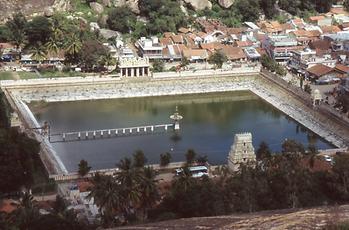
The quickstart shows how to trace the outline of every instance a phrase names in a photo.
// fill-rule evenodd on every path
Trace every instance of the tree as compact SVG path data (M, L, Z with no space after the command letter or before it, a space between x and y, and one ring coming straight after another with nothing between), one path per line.
M259 18L260 10L259 2L255 0L240 0L235 2L234 6L242 16L242 21L250 21L254 22L255 21Z
M25 133L21 133L14 129L0 129L0 144L1 148L0 155L0 174L7 176L0 177L0 194L3 193L13 192L17 191L22 187L30 188L33 182L33 173L36 166L35 165L36 162L40 162L39 156L40 144L35 140L28 137Z
M160 166L163 167L167 166L170 162L172 157L170 153L167 152L163 154L160 154Z
M79 54L82 48L82 42L78 35L79 34L74 33L74 34L70 36L67 40L64 45L65 51L65 59L72 63L72 64L77 62Z
M222 68L223 63L227 61L227 57L226 56L223 52L219 51L216 52L209 57L208 61L210 64L214 64L215 66L215 68Z
M25 35L25 29L27 22L27 21L24 15L20 12L15 14L14 13L12 20L10 20L6 22L6 26L10 31L10 38L18 48L23 44L26 38Z
M183 57L180 64L181 67L184 68L190 64L189 60L187 59L189 58Z
M145 167L143 171L142 179L139 184L141 196L142 197L140 201L140 206L143 211L142 219L144 220L147 219L147 213L149 208L153 207L160 198L160 196L157 185L158 181L156 178L157 174L157 172L151 167Z
M286 69L284 67L277 63L275 68L276 74L280 75L281 76L285 76L287 73Z
M196 160L199 165L204 165L208 162L208 158L207 155L202 155L198 156Z
M124 212L129 215L130 209L133 205L137 205L141 198L141 194L139 188L139 183L142 179L141 169L133 167L132 161L128 158L123 158L117 165L121 171L116 175L116 179L123 187L124 197L125 201Z
M46 44L45 43L46 49L47 51L57 55L60 49L60 44L58 40L53 37L50 37Z
M106 53L105 55L101 56L100 60L99 61L100 65L105 66L113 66L117 64L115 63L117 63L115 58L112 56L110 52Z
M140 0L138 4L141 12L141 15L145 16L150 20L147 24L147 30L148 34L156 34L170 31L175 32L179 28L187 24L186 16L181 10L179 2L175 1L167 0Z
M1 27L0 25L0 42L7 42L11 41L11 33L9 29L6 25L2 25Z
M300 143L294 140L290 139L289 140L285 140L282 145L282 152L285 153L299 153L304 154L305 152L304 146Z
M310 85L308 84L307 83L304 87L304 91L310 94L311 94L311 90L312 92Z
M349 11L349 0L344 0L343 5L346 10Z
M258 160L262 160L266 158L269 158L271 156L271 152L269 148L268 144L263 141L262 141L259 146L259 147L256 152L256 159Z
M259 3L266 17L266 18L271 19L278 13L275 7L276 1L277 0L260 0L260 3Z
M106 56L108 51L106 49L101 43L95 40L89 39L83 43L82 47L80 51L81 59L81 63L85 68L85 69L89 71L94 69L94 67L98 67L98 61L101 60L101 57Z
M124 210L124 206L126 201L124 199L124 192L122 186L115 181L112 176L104 176L97 174L92 179L93 186L92 186L90 194L88 196L90 199L93 198L95 203L99 208L103 216L103 222L104 227L109 227L114 226L115 222L115 215L123 210Z
M336 188L339 192L341 195L343 200L349 200L349 156L347 155L335 155L334 160L333 170L336 180Z
M29 46L34 46L38 44L38 43L43 44L47 42L50 37L52 32L51 29L51 23L46 17L42 16L36 16L38 17L34 17L32 21L28 22L25 27L25 32L28 39Z
M161 60L156 59L155 61L154 59L153 66L153 71L156 72L163 72L165 67L164 64L165 63Z
M137 150L133 155L134 167L139 168L145 167L144 166L147 161L147 159L144 154L142 150Z
M185 155L187 164L189 164L189 165L194 163L196 157L196 153L193 149L189 149L186 153Z
M89 172L91 169L91 167L89 166L87 161L83 159L79 162L78 167L78 174L82 177L86 176Z
M39 63L40 63L46 59L47 53L45 48L40 44L42 43L37 43L32 49L32 54L31 58Z
M20 229L30 229L30 226L37 220L39 215L39 211L33 204L33 196L26 192L24 193L23 193L21 197L20 208L16 210L16 220L18 225Z
M124 5L126 6L122 6L114 8L108 13L107 26L108 24L109 29L118 31L122 33L130 33L131 30L134 30L136 23L136 16L131 10L128 6Z

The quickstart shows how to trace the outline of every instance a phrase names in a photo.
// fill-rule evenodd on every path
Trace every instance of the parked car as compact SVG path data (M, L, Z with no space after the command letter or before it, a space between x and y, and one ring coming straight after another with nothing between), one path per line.
M326 161L331 163L332 161L332 157L328 155L324 155L325 162Z

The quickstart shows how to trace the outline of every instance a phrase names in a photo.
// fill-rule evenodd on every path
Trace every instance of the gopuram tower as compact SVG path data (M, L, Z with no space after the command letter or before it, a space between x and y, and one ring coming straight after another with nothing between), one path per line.
M253 145L252 144L252 134L250 133L241 133L239 134L235 134L234 141L234 142L229 153L228 160L228 167L230 171L234 172L239 170L240 164L245 164L251 162L255 162L256 158Z

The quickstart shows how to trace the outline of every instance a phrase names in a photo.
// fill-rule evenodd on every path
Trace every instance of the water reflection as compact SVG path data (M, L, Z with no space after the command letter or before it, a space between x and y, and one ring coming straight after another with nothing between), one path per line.
M236 92L214 94L143 98L71 102L64 102L44 104L38 103L29 105L39 122L49 121L53 133L84 130L129 127L141 125L151 125L172 122L169 118L177 105L180 113L184 118L181 122L181 129L177 134L171 131L157 135L147 135L68 143L55 143L54 147L69 171L75 170L79 161L85 158L95 169L113 167L121 158L132 155L135 150L140 149L146 154L149 163L159 162L159 154L167 152L171 152L173 161L184 160L184 154L190 147L200 154L207 155L210 162L214 164L220 164L225 163L235 133L248 131L253 133L254 146L257 147L262 140L268 143L273 151L280 151L282 142L286 139L295 139L305 145L313 144L319 148L326 148L331 146L323 140L270 105L249 92Z

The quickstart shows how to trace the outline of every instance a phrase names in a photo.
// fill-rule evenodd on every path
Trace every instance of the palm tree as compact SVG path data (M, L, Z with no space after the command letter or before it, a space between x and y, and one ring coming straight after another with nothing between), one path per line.
M195 180L192 176L192 175L188 167L183 167L183 170L179 177L175 180L173 186L177 188L178 189L183 190L184 192L188 191L189 188L194 184Z
M137 205L141 199L141 195L139 185L141 180L142 180L141 170L142 169L133 167L132 162L129 158L125 158L121 160L120 159L120 163L116 165L122 170L115 176L116 180L123 188L126 203L125 206L125 213L129 213L130 209Z
M22 194L20 205L20 208L16 210L16 218L19 228L25 230L29 230L32 223L36 221L39 215L38 209L33 205L33 196L26 192Z
M37 61L40 65L42 61L46 59L47 52L46 51L43 46L40 43L38 44L32 48L32 54L31 59Z
M99 65L107 67L111 66L115 66L117 63L116 59L112 56L110 52L107 52L107 54L102 56L101 57L99 61Z
M103 215L105 220L107 221L106 225L110 226L113 222L114 217L122 210L124 209L123 206L125 202L123 196L122 187L115 181L113 177L109 176L102 176L97 173L92 180L93 186L90 193L88 197L91 199L93 198L95 204L99 207L100 211Z
M68 40L65 44L65 49L66 53L71 55L76 56L80 51L82 47L82 43L81 40L77 34L73 34Z
M57 40L54 35L53 37L50 37L48 41L45 45L48 52L52 52L52 53L57 55L60 49L60 45L58 40Z
M140 183L140 189L142 197L140 204L141 209L142 208L143 213L142 217L144 221L147 217L147 213L148 209L152 207L159 199L160 198L159 191L157 186L158 180L156 179L157 173L152 167L145 167L143 171L143 174L142 179Z

